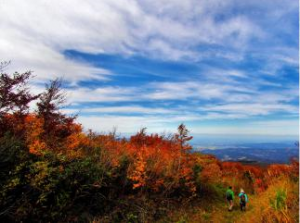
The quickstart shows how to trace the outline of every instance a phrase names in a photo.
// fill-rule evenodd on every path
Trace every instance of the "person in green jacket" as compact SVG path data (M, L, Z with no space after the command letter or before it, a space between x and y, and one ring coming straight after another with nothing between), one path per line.
M233 201L234 199L234 192L232 190L232 186L229 186L228 190L226 192L226 198L228 205L228 211L232 211L234 203Z

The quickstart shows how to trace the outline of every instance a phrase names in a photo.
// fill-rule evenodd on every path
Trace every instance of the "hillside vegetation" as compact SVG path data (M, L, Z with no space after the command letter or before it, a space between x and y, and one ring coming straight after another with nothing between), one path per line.
M70 117L61 113L59 108L64 102L64 96L60 89L59 80L52 81L41 95L32 95L27 87L31 73L22 74L16 73L12 76L2 73L0 81L0 169L0 222L18 221L29 222L298 222L299 212L299 162L292 159L289 165L272 165L265 167L218 161L215 157L198 153L191 153L192 148L188 143L192 138L184 125L179 125L177 134L169 135L147 134L144 128L128 139L118 137L117 133L98 134L92 131L84 132L81 125L76 122L76 117ZM225 201L225 191L230 184L237 194L241 187L248 193L250 200L247 212L238 211L238 203L236 199L234 212L228 212ZM37 110L30 112L29 106L34 102Z

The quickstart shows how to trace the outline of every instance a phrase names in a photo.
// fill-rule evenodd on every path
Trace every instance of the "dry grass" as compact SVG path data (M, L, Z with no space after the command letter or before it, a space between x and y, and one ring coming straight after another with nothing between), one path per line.
M204 223L208 222L219 223L251 223L255 222L272 223L291 223L298 222L299 214L299 193L298 182L292 181L288 178L283 176L272 182L272 183L267 190L259 194L249 196L249 203L246 212L241 212L239 209L238 199L236 199L234 209L232 212L228 212L226 203L219 201L201 201L195 206L183 208L172 213L160 222L194 223Z
M253 208L246 213L243 218L243 222L247 223L258 222L273 223L278 222L283 222L287 223L298 222L299 214L299 192L298 183L290 180L286 177L281 177L271 184L267 190L261 194L257 196L254 200L252 199L251 201Z

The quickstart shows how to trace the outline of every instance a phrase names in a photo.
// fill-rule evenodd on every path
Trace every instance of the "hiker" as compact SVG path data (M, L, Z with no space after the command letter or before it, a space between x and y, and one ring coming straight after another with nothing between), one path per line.
M246 205L248 202L248 197L242 188L241 189L239 195L238 195L240 199L240 207L241 211L246 211Z
M228 190L226 192L226 197L228 205L228 211L232 211L233 206L234 204L233 199L234 201L234 192L232 190L232 186L229 186Z

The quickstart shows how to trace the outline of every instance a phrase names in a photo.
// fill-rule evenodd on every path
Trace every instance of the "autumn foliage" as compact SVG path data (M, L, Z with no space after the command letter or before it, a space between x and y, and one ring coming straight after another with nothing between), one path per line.
M214 157L192 152L192 148L188 143L192 138L184 124L180 125L176 134L167 136L155 134L148 135L145 128L129 138L119 138L115 132L104 134L98 134L91 131L84 132L82 126L76 122L75 117L68 117L60 112L59 107L64 101L64 96L61 92L59 79L46 86L45 92L39 95L31 95L26 84L30 77L30 73L16 74L12 76L1 74L0 85L1 102L0 107L0 165L1 171L0 180L1 184L0 199L0 219L7 221L89 221L96 217L100 219L105 216L112 221L118 222L129 221L140 221L149 222L154 221L166 213L165 205L176 202L189 202L193 200L216 196L223 197L216 189L216 184L223 188L231 185L237 190L242 187L251 194L261 194L280 179L284 179L295 182L299 181L299 162L295 159L288 165L271 165L267 167L254 166L231 162L221 162ZM29 111L29 103L36 101L37 107L36 111Z

